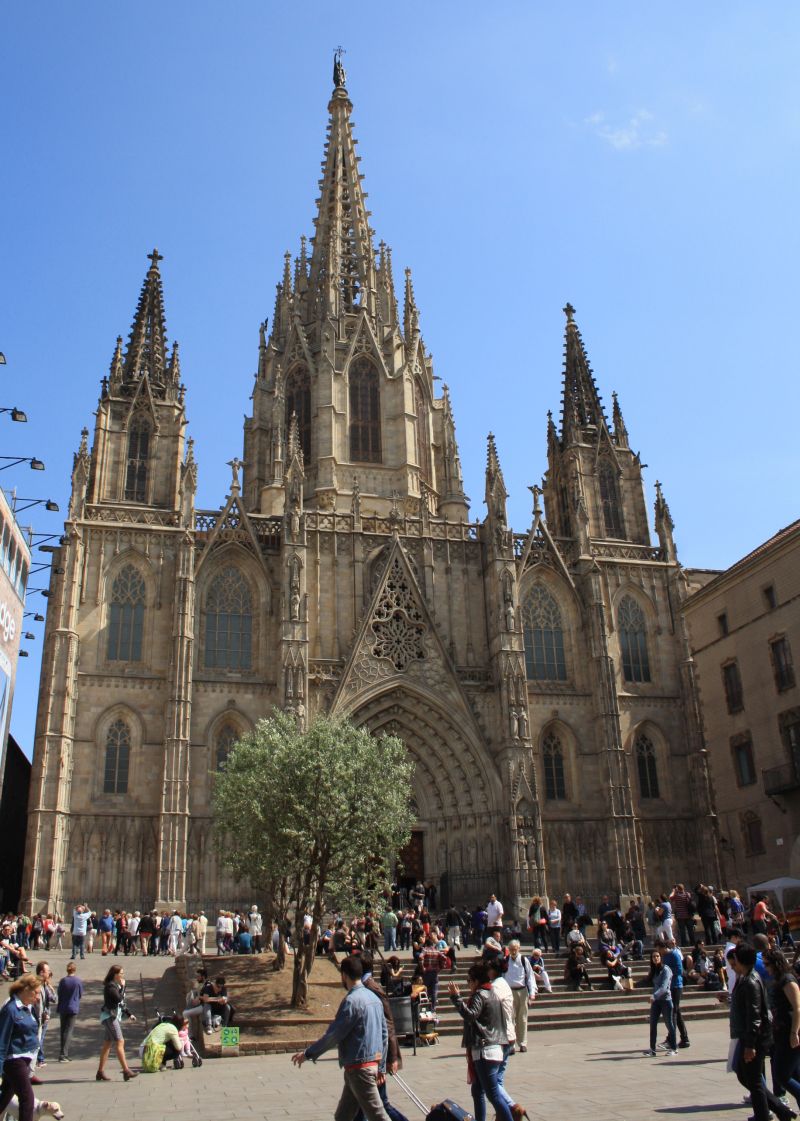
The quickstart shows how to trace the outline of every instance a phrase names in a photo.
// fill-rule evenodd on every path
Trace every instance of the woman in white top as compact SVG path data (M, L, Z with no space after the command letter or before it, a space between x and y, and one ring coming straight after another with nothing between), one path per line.
M552 900L547 912L547 926L553 952L557 955L560 950L561 930L562 914L555 901L556 900Z

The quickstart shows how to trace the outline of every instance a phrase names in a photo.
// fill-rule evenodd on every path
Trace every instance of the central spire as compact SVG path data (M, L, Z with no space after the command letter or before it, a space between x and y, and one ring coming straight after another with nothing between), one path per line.
M565 336L565 361L563 391L561 440L566 444L576 440L580 442L588 432L596 432L602 424L606 423L601 401L575 317L575 308L568 302L563 309L567 321Z
M329 119L321 179L310 272L309 287L318 315L338 317L365 308L374 316L376 292L375 257L365 193L362 188L350 116L352 105L345 87L345 73L339 48L334 61L334 88L329 105Z

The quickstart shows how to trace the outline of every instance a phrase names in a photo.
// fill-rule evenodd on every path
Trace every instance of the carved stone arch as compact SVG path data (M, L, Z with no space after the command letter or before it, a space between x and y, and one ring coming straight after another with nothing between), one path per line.
M292 414L297 416L299 440L305 463L310 463L312 458L312 420L314 411L313 390L313 382L310 366L304 356L298 360L293 361L286 373L281 386L282 410L281 419L285 433L289 431Z
M237 542L230 541L220 544L198 569L195 599L195 632L196 666L198 670L206 670L206 611L209 592L216 578L230 569L237 569L249 591L252 623L250 668L241 672L254 673L266 665L267 658L268 620L272 613L272 589L262 561Z
M224 738L228 742L228 748L233 741L233 732L238 740L253 731L253 725L251 720L229 701L225 708L210 719L207 725L204 740L208 747L207 771L211 777L219 767L219 753Z
M150 609L156 601L156 587L157 579L152 562L149 556L133 547L128 546L115 555L106 566L103 576L103 591L102 600L104 604L110 603L114 581L124 567L129 564L137 568L145 583L146 597L145 606Z
M392 542L378 546L370 551L365 559L365 566L366 578L364 582L365 601L369 602L372 598L384 572L392 551ZM420 585L420 577L417 559L412 552L404 550L405 557L416 580Z
M385 402L385 394L382 390L382 366L372 354L362 353L353 355L346 368L347 403L348 461L355 463L381 463L383 459L383 437Z
M617 671L621 680L627 684L639 681L630 677L625 673L625 657L623 637L620 626L620 611L624 610L626 614L630 614L630 600L641 613L644 629L647 674L637 683L648 684L658 680L659 676L659 649L662 644L656 641L660 629L657 608L650 594L641 586L627 579L615 590L611 598L611 610L609 614L609 631L614 634L618 648Z
M611 607L609 623L609 629L616 630L619 605L622 599L629 595L636 600L644 612L649 626L655 632L659 623L657 607L651 595L642 584L636 583L629 578L625 578L613 592L611 598Z
M579 648L579 643L582 632L582 605L575 591L557 570L548 563L543 563L532 569L526 569L519 586L519 602L522 619L525 654L526 677L530 686L547 690L559 681L577 684L584 675ZM534 621L534 604L539 588L554 602L560 617L560 645L563 652L564 677L557 676L558 650L556 643L551 643L547 664L551 666L554 676L532 676L534 660L530 627Z

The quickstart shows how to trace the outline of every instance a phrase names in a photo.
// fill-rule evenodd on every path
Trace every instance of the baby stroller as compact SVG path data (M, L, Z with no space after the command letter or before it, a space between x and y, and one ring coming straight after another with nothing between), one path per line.
M175 1069L182 1069L184 1066L184 1058L190 1058L192 1067L197 1068L203 1065L203 1060L187 1032L179 1032L183 1044L182 1053L173 1060L173 1065ZM171 1021L179 1015L175 1010L169 1014L163 1014L156 1008L155 1013L156 1024Z

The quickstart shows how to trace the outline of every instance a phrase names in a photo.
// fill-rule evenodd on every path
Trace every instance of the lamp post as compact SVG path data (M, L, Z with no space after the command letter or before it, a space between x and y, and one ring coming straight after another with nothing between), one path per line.
M48 512L59 512L59 506L53 499L30 499L17 496L16 491L12 491L12 509L15 515L29 509L34 506L43 504ZM24 502L24 506L19 504Z
M0 460L7 461L0 468L0 470L4 470L10 467L27 462L30 466L32 470L41 471L45 470L45 463L36 457L24 457L0 456Z
M22 410L16 407L0 407L0 414L5 413L9 413L11 416L11 420L15 422L26 423L28 420L27 414Z

